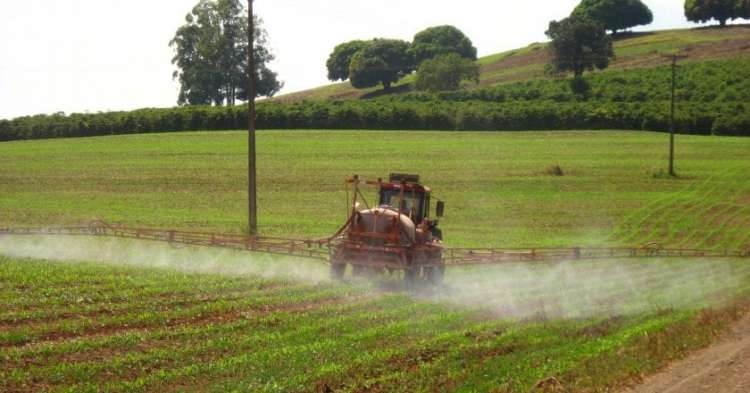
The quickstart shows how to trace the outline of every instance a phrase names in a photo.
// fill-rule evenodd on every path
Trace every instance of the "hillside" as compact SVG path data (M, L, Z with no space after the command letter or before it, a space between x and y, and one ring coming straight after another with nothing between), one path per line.
M636 68L651 68L670 63L669 59L664 56L679 53L687 54L690 58L685 62L696 62L741 57L750 57L750 25L734 25L723 29L713 27L671 30L627 34L615 39L614 45L616 58L604 73ZM545 66L549 59L545 43L534 43L526 47L482 57L478 60L481 66L480 82L478 86L467 86L471 89L487 87L514 82L551 78L545 74ZM365 98L380 95L381 90L377 88L362 90L353 89L348 82L329 85L276 97L271 101L290 102L306 100L345 99ZM394 90L398 93L412 91L413 77L407 77L398 83Z
M263 101L258 104L257 123L258 129L343 129L487 131L613 129L624 130L668 131L670 127L670 97L671 71L668 54L688 53L690 57L681 62L676 85L676 132L688 134L750 136L750 25L739 25L723 29L707 28L632 34L617 39L616 58L608 70L586 74L591 90L581 96L572 93L567 79L546 75L547 52L544 44L535 44L525 48L482 58L482 73L479 84L463 90L431 94L410 91L412 76L404 79L387 94L380 90L354 90L345 82ZM174 131L230 130L247 128L247 105L226 107L186 106L171 108L150 108L121 112L38 115L0 121L0 140L34 139Z

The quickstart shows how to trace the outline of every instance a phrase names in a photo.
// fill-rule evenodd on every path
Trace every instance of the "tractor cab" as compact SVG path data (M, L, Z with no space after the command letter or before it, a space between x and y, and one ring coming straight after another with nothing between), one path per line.
M379 205L382 207L387 207L409 217L418 227L425 219L429 217L430 205L430 197L431 191L428 187L422 186L419 182L419 175L402 174L394 173L389 176L389 182L384 182L380 183L379 196ZM438 201L438 216L441 216L442 203Z
M431 190L420 184L418 175L391 173L387 183L380 178L376 181L360 179L357 175L346 179L346 183L352 185L351 199L347 198L347 208L349 212L347 221L334 236L336 244L331 257L331 276L338 279L343 277L347 265L352 265L352 275L370 274L387 271L391 272L403 270L406 283L409 287L420 277L434 284L441 282L445 265L442 255L442 233L438 226L438 220L430 217L430 206ZM370 206L360 188L366 186L375 187L377 192L378 206ZM443 216L444 205L442 201L437 201L435 212L436 219Z

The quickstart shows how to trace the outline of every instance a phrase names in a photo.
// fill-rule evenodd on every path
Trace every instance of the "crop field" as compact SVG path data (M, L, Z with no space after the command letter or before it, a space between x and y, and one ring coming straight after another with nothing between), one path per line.
M321 237L333 234L346 219L345 176L356 174L370 178L385 177L391 172L417 172L448 206L442 225L448 246L494 247L616 245L637 246L656 241L666 245L737 250L750 247L750 179L747 175L750 138L677 136L677 180L665 177L668 136L656 133L632 132L513 132L504 133L339 131L266 131L258 134L259 224L263 234L290 237ZM137 226L234 232L244 231L246 195L246 140L244 132L215 132L138 135L0 143L0 222L4 225L47 225L80 224L97 219ZM558 164L564 176L556 176L549 170Z
M444 287L399 292L399 277L330 283L325 264L280 257L104 238L37 236L1 236L0 249L0 391L249 391L284 392L473 391L518 392L562 386L569 391L601 391L620 388L708 343L745 310L750 289L750 265L746 259L639 259L520 264L448 269ZM374 178L398 171L418 173L448 207L441 224L448 246L521 246L638 245L656 241L668 246L738 250L750 247L750 180L747 176L750 139L678 135L677 180L665 176L667 135L641 132L527 132L505 133L339 131L268 131L258 133L260 228L265 235L315 237L333 234L346 218L343 176L354 174ZM95 219L138 226L242 233L245 218L246 134L240 131L135 135L0 143L0 226L34 226L80 224Z
M17 257L0 259L0 298L5 306L0 315L0 391L270 391L433 391L437 386L446 391L526 391L549 377L574 390L595 390L621 385L698 346L705 345L738 312L727 303L750 292L750 266L744 261L607 261L557 265L539 264L451 270L444 290L413 295L383 292L369 283L334 284L318 279L324 268L318 264L225 252L211 260L212 250L171 249L165 245L86 239L0 238L0 253L34 254L40 249L64 259L76 253L97 262L63 263ZM259 277L251 266L274 263L307 271L307 278ZM727 306L720 311L700 311L705 306Z

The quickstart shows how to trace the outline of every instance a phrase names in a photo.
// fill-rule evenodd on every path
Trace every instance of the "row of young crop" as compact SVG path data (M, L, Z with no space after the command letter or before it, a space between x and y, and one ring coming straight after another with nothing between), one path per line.
M408 101L389 99L379 99L369 101L305 102L293 104L264 103L258 106L257 121L258 129L348 129L493 131L591 129L614 129L664 131L669 130L669 101L642 103L576 102L533 101L527 102L448 101L444 100ZM232 107L184 107L165 109L144 109L128 112L61 115L41 115L0 121L0 141L155 132L245 129L247 122L246 106ZM678 105L676 118L677 132L688 134L750 135L750 114L745 103L690 103Z
M434 94L412 93L388 96L370 100L304 102L293 104L261 103L258 108L258 127L262 129L381 129L404 130L462 130L617 129L664 131L669 129L670 67L657 67L595 73L587 76L591 90L583 97L572 93L567 80L545 79L506 84L487 88ZM247 106L227 107L196 106L87 114L63 114L30 116L0 121L0 141L29 139L178 131L244 129L247 124ZM685 134L750 135L750 58L737 58L714 61L681 64L677 85L677 130Z
M591 91L583 98L571 92L569 79L541 79L500 85L487 88L440 93L435 96L421 93L413 93L397 96L401 100L430 100L434 98L450 101L470 101L475 100L496 102L548 100L558 102L571 102L583 99L589 102L638 102L642 103L671 100L671 66L662 66L654 68L638 68L594 73L586 76ZM750 58L738 58L734 59L679 64L676 81L676 100L681 103L727 103L750 102Z
M174 324L188 316L201 316L189 310L165 310L158 306L151 311L169 314L161 322L135 315L125 330L114 328L93 333L83 330L76 336L34 337L34 345L0 345L0 356L6 366L0 372L0 390L30 390L42 386L48 389L78 391L133 391L178 390L195 385L208 390L305 391L335 387L345 390L365 390L376 387L386 390L418 391L441 385L447 390L488 390L491 386L505 386L516 391L528 391L538 381L552 374L564 379L570 369L587 372L585 359L595 355L614 361L628 352L634 338L655 336L666 327L677 327L694 316L693 312L664 311L612 318L529 321L514 323L437 304L416 302L402 295L385 295L333 304L317 303L308 309L274 308L257 316L253 311L259 304L303 305L311 292L299 295L272 286L262 299L233 299L226 303L208 304L204 311L215 317L211 323L196 319ZM1 260L0 283L11 277L33 277L41 271L53 272L40 283L30 280L20 288L14 282L0 287L0 293L10 295L19 291L44 298L48 285L61 290L67 285L75 289L75 284L66 278L73 272L97 288L97 278L104 285L102 299L115 298L148 280L148 288L165 274L150 274L84 265L73 268L63 264L52 266L39 261ZM619 366L597 371L596 386L600 389L635 372L626 366L633 363L618 361ZM214 276L186 275L165 280L169 285L183 283L186 289L203 285L204 280L213 280ZM195 296L231 297L237 283L233 278L224 278L233 283L225 288L212 286ZM113 316L104 313L80 320L81 325L109 326ZM129 299L137 309L143 301L154 304L172 291ZM321 298L348 290L320 284ZM241 319L224 318L228 309L248 312ZM587 380L574 378L567 382L583 383ZM263 290L254 283L249 290ZM123 287L108 285L122 281ZM662 357L648 360L662 363Z

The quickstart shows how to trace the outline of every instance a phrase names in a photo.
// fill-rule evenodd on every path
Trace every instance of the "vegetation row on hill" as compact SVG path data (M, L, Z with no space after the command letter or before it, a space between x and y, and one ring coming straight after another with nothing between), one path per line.
M620 129L664 131L669 129L670 72L667 66L651 69L636 69L596 74L590 78L591 90L585 96L572 94L565 80L541 80L521 82L482 89L437 94L413 93L367 100L302 102L291 104L267 102L258 106L258 127L262 129L365 129L458 130ZM247 106L227 107L192 106L188 107L88 114L54 115L40 115L0 121L0 140L10 140L192 130L243 129L247 123ZM689 63L681 66L677 94L677 132L695 134L750 135L750 59L733 59L700 63Z

